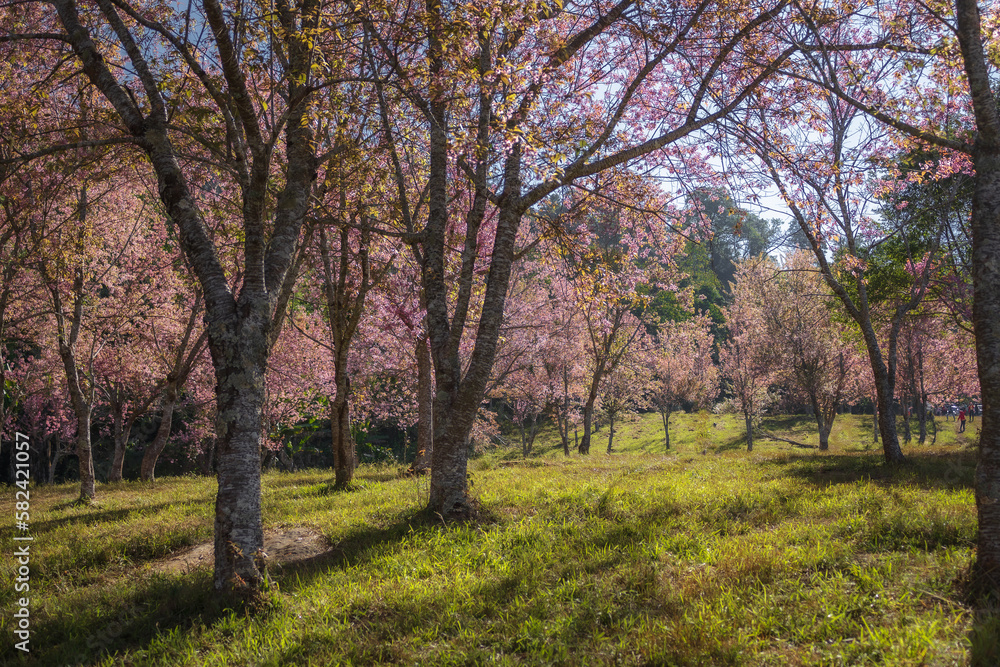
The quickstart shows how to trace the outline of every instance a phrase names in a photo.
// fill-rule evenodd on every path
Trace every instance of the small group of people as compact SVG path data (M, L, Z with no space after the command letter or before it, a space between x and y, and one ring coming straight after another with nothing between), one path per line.
M950 417L954 417L958 424L958 432L964 432L967 419L971 422L975 415L979 413L980 406L972 403L967 406L950 405L944 408L943 412L947 420Z

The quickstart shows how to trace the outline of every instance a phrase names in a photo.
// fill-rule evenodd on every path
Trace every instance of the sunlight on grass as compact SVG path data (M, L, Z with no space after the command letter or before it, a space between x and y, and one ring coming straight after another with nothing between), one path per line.
M656 414L623 425L614 456L565 457L552 433L543 431L539 457L525 461L498 451L473 461L469 470L482 515L477 522L447 525L422 513L427 479L400 477L397 466L363 467L355 491L331 492L329 472L268 473L263 480L266 527L311 525L330 541L330 552L307 563L273 569L279 589L272 608L251 619L217 607L208 569L168 575L155 572L151 564L173 551L212 538L214 481L188 477L102 487L98 504L79 508L72 485L31 489L37 540L32 546L33 664L236 665L410 664L935 665L989 664L996 652L997 617L975 612L963 601L958 582L972 560L976 526L971 482L975 455L959 445L908 447L911 464L895 470L884 468L877 453L844 442L865 430L864 417L841 416L830 453L762 440L752 455L741 450L741 424L731 416L675 415L671 452L667 455ZM8 633L14 594L10 585L2 591L3 629ZM804 439L805 421L791 421L784 432ZM699 423L713 431L710 443L698 442ZM2 574L12 581L14 568L6 558ZM14 658L9 644L1 657Z

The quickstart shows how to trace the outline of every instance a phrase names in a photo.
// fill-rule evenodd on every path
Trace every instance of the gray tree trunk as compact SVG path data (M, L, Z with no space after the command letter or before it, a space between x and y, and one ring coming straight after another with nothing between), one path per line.
M335 477L335 488L340 489L348 488L352 482L356 464L356 450L355 443L350 430L350 416L349 403L350 383L346 373L346 353L343 359L338 359L335 363L336 395L331 403L331 430Z
M613 453L613 441L615 433L615 421L613 415L609 415L609 432L607 450L607 454Z
M164 389L162 396L161 420L154 439L145 449L140 468L140 478L145 482L153 482L155 477L155 466L158 459L168 442L172 424L172 418L177 400L177 387L172 381Z
M596 387L600 380L595 372L595 377L592 381L591 389L586 402L583 407L583 422L584 432L578 443L578 452L585 455L590 453L590 447L593 424L593 415L597 393Z
M217 387L216 445L218 456L215 524L215 588L222 590L258 589L263 578L263 535L261 505L260 469L266 365L268 354L268 330L269 314L266 300L243 297L240 304L246 316L232 319L228 327L210 327L209 346L213 357Z
M819 397L814 393L810 393L810 401L817 424L819 440L819 449L826 452L829 448L829 436L832 429L832 423L836 413L835 407L836 402L830 407L829 412L825 411L820 402Z
M215 154L232 175L242 195L243 279L239 294L235 295L170 138L165 84L148 64L145 54L112 3L102 0L88 17L102 30L114 32L140 93L128 89L110 68L80 17L75 0L52 0L65 34L86 76L108 102L146 156L156 176L160 200L179 237L181 247L203 290L207 335L216 377L218 481L215 528L215 587L239 600L256 598L264 585L260 485L260 460L265 370L294 283L299 239L318 165L312 126L307 117L312 100L309 77L312 43L297 36L317 28L319 12L315 1L309 0L276 15L284 36L274 44L283 51L287 75L276 98L290 101L284 116L283 185L273 205L273 218L265 221L268 208L267 190L275 175L275 152L268 136L272 123L251 102L249 74L244 70L238 45L234 43L231 19L216 0L200 3L217 57L218 76L209 77L197 63L188 63L194 80L200 77L204 86L219 91L215 94L231 145L225 155ZM135 99L138 94L144 95L143 105Z
M65 311L58 283L50 274L48 264L42 263L41 268L42 276L50 292L57 325L58 349L66 375L70 401L77 421L76 450L79 466L80 488L80 502L90 502L96 497L95 478L91 442L91 423L94 400L94 388L92 379L88 379L81 370L77 357L77 346L84 316L84 269L79 263L73 270L74 279L71 291L72 315ZM88 210L87 192L85 187L80 190L78 207L80 240L84 232Z
M108 477L108 482L122 482L124 458L133 422L132 418L127 420L123 413L124 407L120 401L116 400L111 403L113 423L114 441L114 451L111 466Z
M668 409L662 409L660 412L663 424L664 434L665 449L668 453L670 449L669 426L669 418L672 412Z
M976 175L972 206L972 277L974 290L973 321L976 343L978 372L983 401L983 414L975 492L978 516L977 570L994 594L1000 591L1000 325L1000 264L996 261L1000 254L1000 120L983 45L978 6L975 0L956 0L957 33L970 88L978 133L972 152Z

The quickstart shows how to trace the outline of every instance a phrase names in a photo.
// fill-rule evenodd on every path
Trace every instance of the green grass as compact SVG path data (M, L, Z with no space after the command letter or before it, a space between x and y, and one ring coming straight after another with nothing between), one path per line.
M173 575L153 573L151 562L183 546L210 539L215 482L200 478L164 478L151 487L135 482L101 486L97 505L75 506L75 487L32 488L32 662L36 664L237 665L427 664L708 665L993 665L1000 664L999 617L968 606L960 583L971 562L976 531L972 483L975 458L966 436L938 437L939 446L906 446L910 464L888 469L871 446L870 417L840 416L829 453L761 439L749 455L737 419L712 415L674 415L671 454L664 455L656 414L622 425L613 457L602 453L607 441L597 440L590 457L563 458L553 433L541 434L538 457L522 460L500 450L473 461L469 471L482 516L474 522L446 526L420 511L427 496L427 479L400 478L395 467L362 467L355 491L330 493L328 471L265 474L264 509L266 526L312 525L331 541L331 552L306 564L276 569L274 606L252 618L218 608L207 569ZM0 591L1 662L17 665L10 625L15 595L9 582ZM785 437L806 442L808 420L791 418L765 425ZM14 565L8 555L0 563L5 583L13 580ZM12 545L9 528L0 539Z

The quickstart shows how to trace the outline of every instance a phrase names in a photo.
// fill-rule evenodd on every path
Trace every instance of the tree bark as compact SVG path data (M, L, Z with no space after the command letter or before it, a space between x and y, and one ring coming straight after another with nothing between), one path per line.
M55 482L55 475L58 464L67 453L65 448L57 445L53 450L53 442L54 438L51 436L42 436L38 434L47 446L47 456L48 460L47 473L47 482L51 487ZM37 440L33 437L32 442Z
M975 488L978 522L977 555L976 568L986 586L995 593L1000 592L1000 264L996 261L1000 254L1000 114L997 109L982 41L979 11L975 0L956 0L957 32L970 88L978 132L972 153L976 173L971 216L972 239L973 325L976 341L977 365L983 402L982 425Z
M810 401L817 424L819 440L819 449L826 452L829 448L829 436L832 429L832 424L836 414L836 399L828 406L828 410L824 410L824 406L821 403L818 396L814 392L810 394Z
M593 415L597 394L597 385L600 379L595 377L583 409L583 421L584 433L578 444L578 453L585 455L590 454L590 447L592 431Z
M76 450L79 465L80 487L79 501L90 502L96 497L95 478L91 442L91 425L94 396L93 384L81 371L76 353L76 349L83 321L84 281L83 267L79 264L73 270L74 279L71 291L72 305L72 314L69 318L63 307L63 300L57 282L49 273L48 265L42 264L42 274L50 292L57 325L58 348L66 376L70 400L77 423ZM78 207L80 238L83 236L88 211L87 192L85 186L80 193Z
M745 413L745 424L747 440L747 451L752 453L753 449L753 438L752 417L749 413Z
M537 435L538 429L538 419L537 414L531 416L530 423L520 422L519 427L522 445L522 457L527 458L531 453L533 448L533 444Z
M113 422L114 450L112 462L108 477L108 482L120 482L123 478L123 467L125 454L132 425L132 420L126 420L123 414L123 406L120 400L112 400L111 406Z
M822 424L818 430L819 440L819 451L829 451L829 436L832 429L826 424Z
M335 362L336 395L331 403L331 430L335 477L335 488L340 489L348 488L352 482L356 464L356 450L355 443L350 430L350 418L349 403L350 383L346 373L346 353Z
M664 435L665 449L668 453L670 449L669 426L669 418L671 414L671 410L661 410L661 414L664 431Z
M564 412L557 404L553 410L555 414L557 426L562 444L564 456L570 456L569 427L568 410Z
M162 390L159 385L151 391L149 395L144 398L133 396L134 401L127 415L125 413L126 398L128 395L123 387L117 384L113 384L105 390L112 414L113 422L113 432L115 447L111 466L108 477L108 482L117 482L122 481L124 460L131 431L136 421L142 416L146 414L155 398Z
M977 567L982 575L989 577L993 591L1000 591L1000 265L996 262L1000 254L1000 147L989 150L980 147L975 156L977 179L974 195L972 222L973 234L973 272L974 294L973 319L976 341L978 371L983 401L979 456L976 474L976 499L978 515Z
M563 365L563 402L561 412L558 406L556 407L557 417L557 421L563 446L564 456L570 457L569 430L570 421L569 416L569 381L568 368Z
M615 433L615 421L613 415L609 415L609 434L608 439L607 454L613 453L613 440Z
M88 400L80 383L78 370L75 357L71 349L60 343L60 352L69 381L70 396L77 422L76 453L79 462L80 490L79 499L84 502L92 501L96 497L95 476L92 456L91 433L92 402Z
M882 441L884 457L887 463L897 463L905 460L899 445L896 428L894 401L894 380L882 362L881 355L878 348L869 346L868 350L875 379L878 421L878 430Z
M909 444L912 438L911 429L911 411L908 399L909 397L904 393L901 402L901 408L903 412L903 441L908 444Z
M435 101L431 132L431 177L422 280L427 302L427 319L435 370L434 441L428 510L447 518L465 518L476 511L468 492L468 438L485 391L495 357L514 257L516 237L523 213L521 201L521 148L515 145L506 159L504 169L504 189L486 281L481 314L466 372L463 377L459 347L467 313L468 300L471 295L478 229L485 211L485 164L481 170L482 180L477 181L475 203L467 219L467 233L454 316L449 318L450 289L444 280L444 242L447 217L447 138L444 132L444 106Z
M168 442L172 424L172 417L177 401L177 388L175 383L171 382L164 389L162 396L162 403L161 420L154 439L147 447L144 453L140 469L140 479L145 482L154 482L155 468L157 460Z
M215 518L215 585L216 589L253 594L261 585L264 571L261 501L260 466L266 367L268 355L268 309L266 301L242 296L240 306L244 317L234 318L224 326L209 326L209 345L214 362L217 385L217 421L218 487Z
M161 421L153 441L149 444L144 452L140 468L140 479L145 482L154 482L156 462L168 443L172 424L172 418L178 399L179 393L204 351L207 341L207 331L203 330L191 345L191 338L201 318L203 303L199 294L188 320L181 342L176 349L172 368L163 381L160 392L161 404Z

